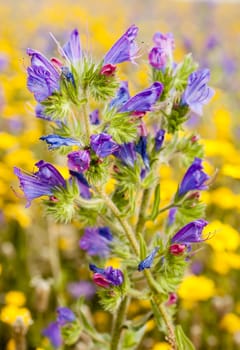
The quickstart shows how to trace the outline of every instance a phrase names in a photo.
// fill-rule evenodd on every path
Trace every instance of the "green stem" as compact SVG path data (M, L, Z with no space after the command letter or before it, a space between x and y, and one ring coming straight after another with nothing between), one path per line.
M168 210L174 207L178 207L180 206L174 203L172 203L162 208L158 211L158 216L160 213L164 213L163 212Z
M116 350L120 349L120 344L121 332L122 324L123 324L126 312L126 310L128 303L128 298L126 297L124 297L121 302L119 306L115 320L113 326L112 333L112 337L110 346L110 350Z
M102 198L105 202L107 206L112 212L118 220L122 226L129 240L131 246L138 258L139 256L139 247L133 231L131 227L126 220L122 218L119 210L109 197L99 188L96 188L97 191ZM169 332L169 336L168 339L172 346L172 350L177 350L176 344L173 325L171 323L165 310L163 306L155 301L156 305L157 305ZM157 297L160 293L158 286L153 277L150 271L145 269L144 272L146 278L149 286L153 294L153 298L158 301ZM117 350L117 347L111 347L111 350ZM116 344L111 346L117 346ZM114 342L113 344L115 344L115 340Z
M82 108L83 108L83 115L84 119L85 129L87 140L87 142L89 142L91 134L91 128L90 123L89 116L87 112L87 104L85 103ZM86 97L86 92L84 92L84 96Z
M107 205L118 220L122 226L127 236L133 250L138 257L139 255L139 248L138 243L136 239L133 231L131 227L125 219L121 217L121 214L119 210L109 197L99 188L96 188L98 192L106 204Z
M139 231L143 232L145 224L146 218L146 213L149 202L151 195L151 189L145 189L143 192L141 203L138 220L137 223L136 228L136 232L137 234L141 232Z
M157 296L153 296L153 300L158 307L160 313L167 327L168 331L168 340L172 347L172 350L177 350L176 338L175 337L174 327L170 319L169 318L167 313L163 304L159 304Z

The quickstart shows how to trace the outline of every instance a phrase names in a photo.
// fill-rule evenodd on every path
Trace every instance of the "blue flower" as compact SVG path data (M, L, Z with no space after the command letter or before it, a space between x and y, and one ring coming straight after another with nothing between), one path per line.
M188 80L188 84L182 96L181 101L181 105L188 105L191 110L198 115L202 115L202 106L208 103L214 94L214 90L206 85L210 78L210 73L209 69L201 69L194 72L189 76Z
M109 251L109 244L113 237L108 227L87 227L84 231L84 235L80 238L79 244L80 248L86 251L87 251L90 256L99 256L103 257L108 255Z
M43 335L49 339L53 347L57 348L61 346L62 344L62 339L61 334L60 327L58 323L59 322L51 322L42 332Z
M114 99L112 99L109 105L109 108L119 108L127 102L130 98L130 96L128 88L128 82L126 81L122 81Z
M62 137L62 136L54 134L50 134L50 135L40 137L40 140L45 141L46 141L49 146L48 145L48 149L54 149L58 148L62 146L69 146L80 145L80 142L74 139L66 137Z
M89 116L91 124L94 125L98 125L100 124L99 115L99 111L100 110L96 109L92 111Z
M28 88L34 95L35 99L39 102L41 102L51 95L56 91L60 90L59 89L60 74L59 73L48 59L43 55L39 52L31 49L27 49L27 53L31 58L31 66L27 68L28 75L27 84Z
M192 164L188 169L183 178L178 191L178 196L182 196L186 194L188 192L192 190L203 190L207 189L206 182L209 178L209 176L203 171L202 160L199 158L195 158Z
M86 199L90 199L91 197L90 187L87 180L86 179L81 173L76 171L70 170L69 171L70 175L72 175L72 177L76 179L79 188L80 194L81 196Z
M147 153L147 136L140 136L139 140L135 147L136 152L140 154L144 163L145 166L148 171L150 167L149 157Z
M71 32L70 37L70 38L66 44L62 48L64 53L67 58L73 65L78 62L79 62L82 56L79 34L77 29L75 29Z
M103 277L104 280L100 282L106 284L105 286L103 285L97 284L104 287L106 287L109 283L109 286L119 286L123 283L124 279L124 277L122 271L119 269L115 269L111 266L109 266L104 269L99 268L95 265L94 264L90 264L89 267L91 271Z
M150 65L156 69L160 70L165 68L167 61L167 56L165 52L159 47L153 47L149 53L149 57L148 55Z
M149 255L143 260L139 263L138 267L138 271L142 271L147 268L150 268L152 265L154 258L157 253L159 249L159 247L155 247Z
M134 62L135 59L138 52L138 47L135 41L135 39L138 33L138 29L139 28L134 25L132 25L120 38L105 55L103 65L110 64L115 64L120 63L125 61L129 61Z
M202 237L202 233L203 229L208 223L208 222L202 219L198 219L200 220L196 220L189 223L183 227L172 237L171 242L171 243L175 243L188 245L192 243L200 243L204 241Z
M128 101L121 106L119 110L121 112L144 112L151 111L153 106L158 100L163 90L163 84L159 82L154 82L150 87L142 91L128 100Z
M66 182L62 176L54 166L49 163L45 162L42 160L35 164L39 169L36 173L29 173L22 171L18 168L14 166L14 174L18 177L20 182L20 186L24 193L27 199L27 203L26 207L30 206L32 200L39 197L47 195L49 196L53 195L53 189L59 186L66 187Z
M57 310L57 321L60 326L64 326L65 324L73 322L76 318L74 314L69 308L65 307L58 307Z
M91 147L94 151L99 157L104 158L112 154L116 151L118 150L119 146L116 142L113 141L111 136L105 133L101 133L99 134L90 136L90 143Z
M166 130L160 129L159 129L156 134L155 137L155 150L158 152L161 148L164 141L165 131Z
M76 171L81 172L81 173L89 169L91 159L89 150L78 150L80 151L75 151L70 153L67 155L68 159L68 165L69 169Z
M135 144L132 142L128 143L126 143L119 145L119 149L115 152L114 151L114 155L122 161L122 163L128 166L133 167L136 160L136 157Z

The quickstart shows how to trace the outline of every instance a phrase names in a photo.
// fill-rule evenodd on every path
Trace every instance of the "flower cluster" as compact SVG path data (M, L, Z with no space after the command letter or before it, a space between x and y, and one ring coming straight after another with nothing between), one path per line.
M177 140L178 131L189 117L191 111L201 115L203 105L209 101L214 92L207 85L209 78L209 70L196 70L196 64L187 56L182 63L173 62L174 39L172 33L164 34L159 32L154 35L154 46L148 56L153 78L143 90L131 96L128 81L119 81L117 76L118 64L128 61L134 63L140 53L136 40L139 28L132 24L116 42L99 62L95 62L81 45L78 31L74 28L68 41L62 47L54 37L60 57L48 59L33 48L26 50L32 61L27 70L27 85L37 101L36 116L42 118L51 126L53 131L39 139L46 142L50 150L59 152L65 159L69 176L65 179L55 166L42 160L36 163L37 170L30 174L15 166L14 172L26 197L28 207L33 199L44 196L49 197L45 202L46 210L56 221L69 222L73 219L85 224L85 228L79 242L79 247L94 260L89 266L93 281L98 287L98 295L104 308L114 313L118 309L121 320L117 318L111 347L120 341L121 323L124 317L123 313L128 294L138 295L137 273L142 278L146 277L147 287L142 293L142 299L151 297L154 316L158 318L177 301L176 292L181 280L193 244L203 242L202 232L207 223L204 219L204 208L199 201L199 191L207 189L208 176L204 171L201 157L202 151L201 144L192 137ZM158 170L180 152L189 166L170 204L160 208L161 181ZM64 342L70 346L78 340L80 330L74 326L65 330L66 324L75 324L75 315L66 307L57 309L58 317L42 333L51 339L53 346L58 347ZM171 208L166 229L167 238L157 234L149 241L146 232L146 220L153 221ZM189 342L178 326L175 333L170 329L169 341L175 349L180 342ZM106 263L105 258L117 258L121 261L120 268ZM114 180L114 187L110 196L105 189L110 180ZM95 331L89 326L84 330L90 337ZM136 225L132 224L134 217L138 219ZM98 342L100 334L92 339ZM64 341L60 333L64 332ZM97 107L92 111L92 105Z

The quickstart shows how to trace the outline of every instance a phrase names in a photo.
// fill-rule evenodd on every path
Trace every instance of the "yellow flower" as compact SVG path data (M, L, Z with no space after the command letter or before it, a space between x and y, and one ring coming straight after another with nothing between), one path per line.
M5 296L5 300L6 304L14 305L19 307L24 305L26 303L26 299L25 294L19 291L9 291Z
M32 323L31 315L29 310L26 308L20 308L14 305L7 305L1 309L0 320L10 325L14 325L17 320L20 319L21 319L25 327L29 327Z
M153 330L156 326L155 320L149 320L146 324L146 332L149 332Z
M16 344L14 339L10 339L7 344L6 350L16 350Z
M200 276L190 275L186 277L185 277L178 290L179 297L185 300L194 301L201 301L206 300L212 297L215 293L215 289L214 282L208 278L204 276Z
M108 260L105 265L105 267L110 266L112 266L114 268L120 268L121 264L121 259L117 258L112 258L108 259Z
M212 261L211 266L212 264L212 269L218 273L221 274L225 275L226 274L232 269L240 269L240 255L234 253L228 252L215 252L212 257Z
M5 132L1 132L0 135L1 142L0 143L0 149L4 150L8 150L8 149L17 145L18 143L17 139L16 137L9 134Z
M240 317L232 313L229 313L225 315L221 321L220 326L223 329L232 334L233 334L240 331Z
M24 207L20 205L11 203L4 206L4 213L7 218L9 219L13 219L17 220L22 227L27 227L30 225L31 221L29 214L29 211Z
M210 232L210 238L207 242L214 250L219 252L228 251L234 251L239 247L240 241L239 233L234 228L227 224L224 224L219 221L212 221L204 230L204 235L206 238Z
M223 175L231 177L235 179L240 179L240 165L224 164L222 169L221 171Z
M160 342L156 343L152 349L153 350L171 350L171 346L167 343L165 342Z

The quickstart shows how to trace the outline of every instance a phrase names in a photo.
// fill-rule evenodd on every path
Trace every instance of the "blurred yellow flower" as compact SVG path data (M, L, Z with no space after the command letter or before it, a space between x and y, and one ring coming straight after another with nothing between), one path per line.
M156 343L153 347L152 350L171 350L171 347L168 343L164 342L160 342Z
M146 332L149 332L153 330L156 326L155 320L149 320L146 324Z
M240 179L240 165L224 164L222 169L221 172L223 175L231 177L235 179Z
M18 143L18 141L16 137L9 134L5 132L1 132L0 135L1 142L0 143L0 149L3 150L7 150L11 148L12 147L16 146Z
M178 294L180 298L185 300L192 301L201 301L206 300L212 297L215 293L215 289L214 282L208 278L204 276L200 276L190 275L185 277L178 290Z
M0 320L10 325L14 325L14 323L18 320L16 319L21 319L25 327L29 327L32 323L32 320L30 312L27 308L20 308L14 305L7 305L1 309Z
M237 231L232 227L230 225L221 223L221 222L216 220L207 225L204 230L203 233L204 237L207 237L210 233L210 237L211 238L206 241L214 250L219 252L228 251L232 251L236 250L239 246L240 242L240 237L238 231Z
M26 303L26 299L25 294L19 291L11 291L7 293L6 292L5 299L6 304L14 305L19 307L24 305Z
M239 207L240 197L240 195L237 195L232 192L229 188L225 187L219 187L219 188L213 191L211 191L210 202L221 208L226 209L230 209L234 208Z
M220 325L221 328L232 334L233 334L240 331L240 317L232 313L227 313L222 319Z
M27 211L27 209L19 204L14 204L12 203L5 205L4 209L4 213L7 219L17 220L21 226L25 228L29 226L31 223L31 219L29 215L29 211Z
M10 339L7 344L6 350L16 350L16 344L14 339Z
M225 252L215 252L212 256L211 261L211 265L213 270L219 273L224 275L228 273L231 269L240 269L240 255L236 254L237 253Z
M111 258L109 259L108 259L105 265L105 267L110 266L112 266L114 268L120 268L121 266L121 259L119 258Z

